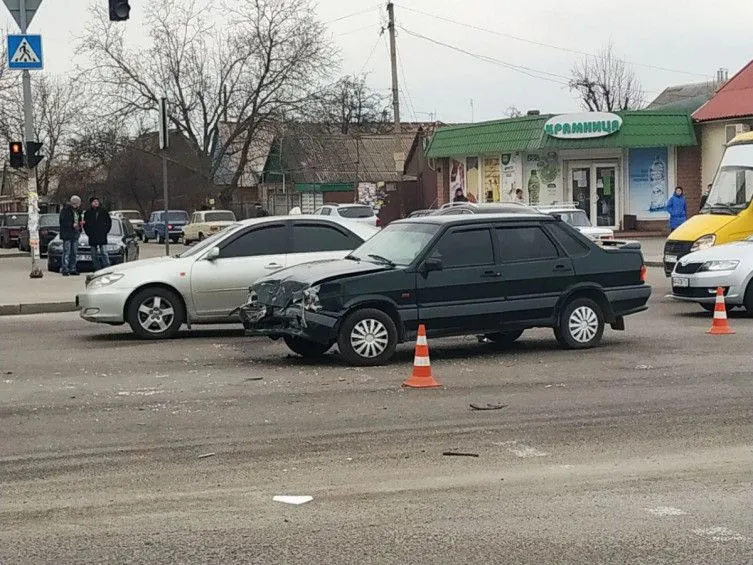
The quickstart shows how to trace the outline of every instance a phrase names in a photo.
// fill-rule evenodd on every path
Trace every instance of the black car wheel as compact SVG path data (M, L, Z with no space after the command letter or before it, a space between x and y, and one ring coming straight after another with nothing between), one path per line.
M141 237L142 242L144 243L148 243L149 240L145 232L144 232Z
M4 238L0 237L0 247L4 249L8 249L12 248L12 245L9 239Z
M157 236L157 242L160 244L164 244L165 242L165 238L160 234L158 235Z
M591 299L585 298L577 298L567 304L561 314L559 324L554 331L557 341L563 346L569 349L584 349L596 346L601 340L604 329L604 316L601 307Z
M484 337L491 341L496 345L502 347L509 346L522 336L524 330L516 330L518 331L498 332L499 333L486 334Z
M339 350L344 359L351 365L366 366L372 366L384 364L390 360L394 354L397 343L397 329L394 322L390 316L380 309L366 308L351 313L341 325L337 341Z
M130 300L126 315L127 321L136 335L142 339L165 339L173 337L179 330L185 318L185 312L181 299L175 292L159 287L154 287L141 290Z
M323 344L297 337L291 336L284 336L283 338L287 346L295 353L305 358L317 358L323 356L332 347L332 343L328 344Z

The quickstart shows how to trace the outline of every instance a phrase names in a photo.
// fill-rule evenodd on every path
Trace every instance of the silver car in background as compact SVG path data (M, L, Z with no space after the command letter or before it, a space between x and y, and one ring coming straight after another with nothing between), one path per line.
M753 286L750 281L753 277L753 235L745 240L721 245L688 254L680 258L671 274L672 298L681 301L698 303L706 310L713 312L717 288L723 287L725 295L725 302L728 307L744 307L748 313L753 314Z
M86 289L75 298L82 318L87 321L115 325L128 323L138 337L146 339L170 338L184 325L240 322L230 314L248 298L248 287L261 277L290 266L313 261L340 259L378 232L379 228L361 222L309 216L280 216L257 218L236 223L202 241L179 255L132 262L104 269L87 278Z

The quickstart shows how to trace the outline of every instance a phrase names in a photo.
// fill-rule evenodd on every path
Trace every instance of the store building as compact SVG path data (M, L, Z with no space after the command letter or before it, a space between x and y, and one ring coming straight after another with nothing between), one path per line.
M672 111L627 111L614 113L585 113L554 115L537 115L438 129L427 148L427 156L437 174L437 201L441 205L461 193L471 201L486 202L514 201L518 190L523 190L523 202L542 205L558 202L574 202L588 214L592 224L622 230L638 229L664 231L667 217L665 206L673 188L678 184L700 194L700 154L692 121L688 113Z

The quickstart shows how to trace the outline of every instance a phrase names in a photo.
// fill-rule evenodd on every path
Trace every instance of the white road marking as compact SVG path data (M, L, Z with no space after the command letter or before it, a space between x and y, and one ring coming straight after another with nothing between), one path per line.
M687 514L688 513L678 508L665 506L658 506L660 507L645 508L644 510L654 515L659 516L678 516Z
M278 495L273 497L273 501L296 505L304 504L313 500L313 497L308 495L300 496L294 496Z
M725 527L714 527L710 528L706 528L694 529L693 532L698 535L708 537L713 541L717 542L740 541L746 541L746 537Z
M117 392L117 396L132 396L130 395L139 396L149 396L157 394L161 391L157 390L138 390L136 391L121 391Z
M512 453L521 458L542 457L546 456L549 454L533 447L520 443L516 439L511 441L501 442L495 442L494 445L505 447Z

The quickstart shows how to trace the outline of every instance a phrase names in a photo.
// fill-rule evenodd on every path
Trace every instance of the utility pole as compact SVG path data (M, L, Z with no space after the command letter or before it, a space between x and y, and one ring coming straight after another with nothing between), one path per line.
M405 208L403 196L400 190L403 179L403 170L405 157L402 150L399 96L396 43L396 37L394 11L394 4L390 0L387 5L388 19L388 26L391 66L392 89L394 124L395 148L394 155L397 177L397 192L400 198L400 207L401 217L405 217Z
M39 238L39 215L36 171L27 163L25 170L27 177L27 195L29 239L31 250L31 267L30 278L36 279L44 277L38 262L40 257ZM24 113L24 137L27 147L30 142L35 141L33 117L33 106L30 75L29 70L22 70L22 82ZM27 34L28 22L26 7L26 0L19 0L19 23L22 35Z
M159 131L162 162L162 177L163 185L164 215L163 219L165 234L164 240L165 246L165 255L169 257L170 253L169 217L168 188L168 166L167 153L169 146L169 129L167 107L167 99L163 96L160 100L160 127Z

